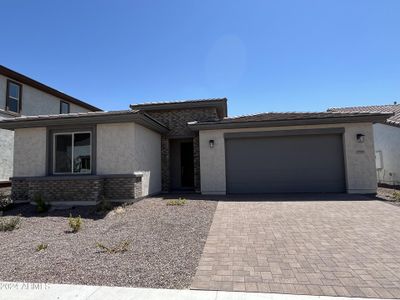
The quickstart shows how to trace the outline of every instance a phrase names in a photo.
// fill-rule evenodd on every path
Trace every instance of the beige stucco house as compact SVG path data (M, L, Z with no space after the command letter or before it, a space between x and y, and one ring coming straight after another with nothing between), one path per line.
M351 113L326 112L308 113L267 113L236 117L227 117L227 98L213 99L134 104L126 111L76 113L12 118L0 121L0 128L15 131L14 170L12 181L12 195L15 201L32 201L35 194L40 194L47 201L63 203L95 204L104 197L116 201L124 201L162 192L181 191L196 191L205 194L234 194L307 192L340 193L376 193L376 181L373 124L385 121L391 114L375 112Z
M36 115L97 111L101 110L89 104L67 95L50 87L28 77L0 65L0 119ZM13 173L13 158L14 132L8 130L0 129L0 184L6 184Z

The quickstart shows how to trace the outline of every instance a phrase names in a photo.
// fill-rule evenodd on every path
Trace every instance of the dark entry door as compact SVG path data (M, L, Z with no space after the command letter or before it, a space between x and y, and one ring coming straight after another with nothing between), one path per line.
M170 184L171 190L190 190L194 188L194 168L193 145L193 139L170 139Z
M193 188L194 186L194 171L193 150L193 142L185 142L181 144L181 184L183 188Z

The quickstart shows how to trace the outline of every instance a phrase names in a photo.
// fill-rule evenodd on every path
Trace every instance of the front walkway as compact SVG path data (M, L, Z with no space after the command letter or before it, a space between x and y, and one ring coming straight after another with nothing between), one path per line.
M0 282L0 299L15 300L30 300L34 299L49 300L112 300L118 299L129 300L225 300L319 300L323 299L316 296L308 296L273 294L249 293L185 290L157 289L96 286L33 283ZM349 298L342 298L324 297L323 300L350 300ZM353 297L351 300L358 300Z
M400 208L378 201L358 201L355 196L349 196L337 195L341 201L327 200L328 195L322 197L327 201L306 201L300 198L295 201L239 201L247 199L232 199L236 201L220 201L218 205L196 275L192 283L191 289L283 293L313 295L390 298L400 298Z

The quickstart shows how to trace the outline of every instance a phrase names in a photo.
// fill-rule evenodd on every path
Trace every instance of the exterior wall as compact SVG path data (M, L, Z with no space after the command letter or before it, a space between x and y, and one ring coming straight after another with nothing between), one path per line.
M12 175L13 163L13 154L14 136L14 132L9 130L0 129L0 181L8 181ZM9 117L9 115L0 112L0 119L4 118Z
M21 115L32 115L55 114L59 114L60 110L60 101L61 99L24 84L22 86L22 104ZM0 75L0 109L4 110L6 105L6 95L7 77ZM71 103L70 104L70 112L87 112L90 111L86 109Z
M46 138L47 132L45 127L39 127L37 128L32 128L16 129L14 139L14 161L13 168L14 166L13 175L14 177L29 176L46 176L46 165L47 167L46 158L47 149Z
M169 192L171 188L170 167L170 153L169 140L172 138L193 138L194 172L194 182L196 191L200 191L200 170L199 137L197 132L193 132L187 125L188 122L195 121L201 121L214 120L218 119L217 109L210 107L208 108L176 109L172 110L146 111L149 115L167 126L170 130L167 134L162 137L161 149L162 189L163 192Z
M143 174L142 183L143 195L155 194L161 192L161 135L140 125L135 125L135 149L133 161L132 161L135 172L139 172Z
M10 176L12 176L13 156L14 133L15 132L7 130L1 129L0 130L0 181L8 181Z
M116 124L97 124L97 174L101 175L110 174L127 174L132 173L135 171L131 163L133 159L134 153L135 123L120 123Z
M393 185L400 185L400 128L392 126L381 124L374 124L373 126L375 146L375 152L381 151L382 157L381 168L377 168L378 182ZM378 160L380 155L377 155Z
M101 175L112 174L131 174L139 172L143 174L142 183L142 196L157 193L161 191L161 135L135 123L116 123L114 124L101 124L97 125L97 174Z
M348 193L376 193L376 179L374 150L372 124L368 123L358 123L356 124L339 124L319 125L297 126L259 128L229 129L206 130L200 131L200 146L201 190L202 194L226 194L225 149L224 133L229 132L246 132L303 129L332 128L344 127L345 131L343 138L346 176ZM358 133L365 134L365 143L359 143L355 140ZM209 140L214 140L214 148L209 148Z

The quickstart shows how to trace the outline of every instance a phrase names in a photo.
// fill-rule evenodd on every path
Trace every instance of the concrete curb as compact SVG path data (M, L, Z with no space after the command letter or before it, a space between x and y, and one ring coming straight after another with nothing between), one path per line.
M229 292L219 291L184 290L162 289L136 288L117 287L74 285L38 283L8 282L0 282L0 299L15 300L30 300L34 299L49 300L112 300L153 300L157 299L168 300L266 300L360 300L364 299L373 300L376 298L354 298L338 297L316 296L284 294L260 293Z

